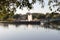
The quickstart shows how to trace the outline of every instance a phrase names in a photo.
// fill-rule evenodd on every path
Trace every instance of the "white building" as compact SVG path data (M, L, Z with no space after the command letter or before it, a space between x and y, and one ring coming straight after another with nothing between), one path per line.
M32 21L32 16L29 12L28 17L28 21Z

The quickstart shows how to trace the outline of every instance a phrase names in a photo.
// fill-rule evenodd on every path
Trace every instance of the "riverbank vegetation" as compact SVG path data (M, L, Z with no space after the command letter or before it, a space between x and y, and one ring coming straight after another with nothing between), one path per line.
M8 21L21 20L27 20L28 14L28 13L23 15L21 14L14 14L12 11L10 14L6 13L0 13L0 21ZM29 13L32 15L33 21L35 19L39 20L37 19L60 19L60 13L57 13L53 12L51 13L45 13L47 14L41 13Z
M18 7L23 10L24 7L27 7L28 10L32 9L34 4L38 1L39 1L39 4L41 4L41 8L44 8L46 3L45 2L44 0L35 0L31 0L31 2L28 0L0 0L0 21L4 21L2 22L6 21L10 22L14 21L27 20L27 18L28 14L23 14L25 15L19 14L15 14L16 10ZM45 13L31 13L32 17L33 20L37 20L46 19L60 19L60 13L57 13L57 11L60 12L60 1L58 0L48 0L48 1L47 5L51 12L52 11L54 12L43 14ZM55 8L57 9L53 11L54 8ZM51 5L52 4L54 5Z

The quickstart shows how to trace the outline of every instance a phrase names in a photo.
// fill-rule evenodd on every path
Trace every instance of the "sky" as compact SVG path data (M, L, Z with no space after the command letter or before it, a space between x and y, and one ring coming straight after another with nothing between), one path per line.
M34 4L32 9L29 11L28 10L25 6L23 9L24 10L17 8L16 11L17 9L16 14L25 14L29 12L32 13L44 13L45 15L45 13L55 11L58 7L53 8L52 6L52 9L54 10L50 11L48 4L47 6L48 2L48 0L44 0L44 3L45 7L43 8L41 8L41 3L40 5L38 1ZM53 5L52 3L51 6ZM31 0L30 1L31 3Z

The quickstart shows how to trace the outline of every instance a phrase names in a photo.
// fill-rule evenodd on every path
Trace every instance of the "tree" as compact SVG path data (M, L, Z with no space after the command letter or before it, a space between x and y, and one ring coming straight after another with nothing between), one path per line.
M20 16L21 15L17 14L13 16L14 19L18 19Z
M17 7L21 7L19 8L23 9L23 7L27 7L28 9L32 9L33 8L33 4L37 2L35 1L39 1L39 2L42 6L40 7L44 8L45 4L44 6L44 0L31 0L33 1L31 2L28 0L0 0L0 12L4 10L3 8L5 8L6 12L4 13L8 12L6 13L10 13L11 11L15 12ZM59 11L60 13L60 4L59 0L48 0L48 3L49 8L52 12L52 7L57 7L58 5L58 8L53 12ZM46 2L47 0L45 0ZM51 5L52 3L53 5ZM12 9L11 7L12 5ZM56 4L54 4L54 3L55 3Z
M39 14L38 17L38 19L45 19L47 17L43 14Z

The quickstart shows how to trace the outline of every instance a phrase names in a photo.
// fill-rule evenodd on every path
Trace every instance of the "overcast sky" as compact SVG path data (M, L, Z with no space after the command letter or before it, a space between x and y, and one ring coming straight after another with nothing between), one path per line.
M41 8L41 4L39 4L38 0L33 6L34 8L29 11L28 10L25 6L23 9L24 10L17 8L17 9L16 13L21 14L19 13L24 14L28 13L26 12L35 13L41 13L52 12L49 10L49 6L46 4L48 4L48 0L44 0L44 3L45 7L43 8ZM57 8L58 7L53 8L52 6L52 8L54 12ZM53 5L52 3L51 5ZM31 0L30 1L31 3Z

